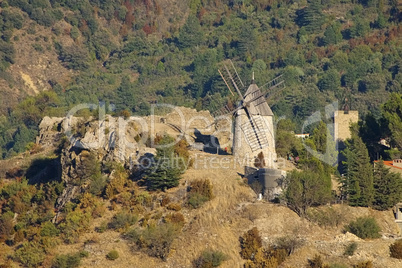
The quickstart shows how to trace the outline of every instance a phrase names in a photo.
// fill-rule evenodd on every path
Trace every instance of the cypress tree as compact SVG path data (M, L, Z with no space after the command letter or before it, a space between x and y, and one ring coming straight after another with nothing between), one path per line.
M148 190L161 190L165 191L167 189L178 186L182 170L176 160L174 150L173 143L176 141L172 137L165 135L158 143L157 154L154 161L151 166L146 172L145 177L146 183Z
M351 206L362 206L366 207L372 204L374 195L373 180L373 170L370 161L367 148L360 137L356 133L352 133L352 138L345 141L346 149L342 152L347 160L343 162L345 169L346 177L342 184Z
M379 210L385 210L393 206L402 199L402 179L400 174L391 172L384 164L383 160L382 160L375 164L374 173L374 198L373 207Z

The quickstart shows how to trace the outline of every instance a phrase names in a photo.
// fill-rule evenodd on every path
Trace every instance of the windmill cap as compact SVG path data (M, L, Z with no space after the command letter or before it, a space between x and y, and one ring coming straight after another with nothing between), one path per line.
M256 115L269 116L273 116L273 113L271 109L267 103L264 97L262 95L262 97L255 100L251 102L248 109L251 114ZM261 95L261 91L255 83L252 83L247 90L244 96L244 101L246 102L251 100L256 97L256 96Z

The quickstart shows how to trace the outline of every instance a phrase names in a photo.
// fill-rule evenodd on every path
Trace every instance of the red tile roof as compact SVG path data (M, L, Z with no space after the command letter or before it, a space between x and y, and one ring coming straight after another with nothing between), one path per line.
M383 161L385 165L393 168L401 169L402 171L402 168L400 167L395 166L393 165L393 161ZM375 162L376 163L380 161L377 160L373 162Z

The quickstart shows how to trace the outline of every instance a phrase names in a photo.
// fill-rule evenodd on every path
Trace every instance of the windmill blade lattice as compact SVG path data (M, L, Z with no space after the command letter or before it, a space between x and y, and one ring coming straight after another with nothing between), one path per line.
M257 150L262 149L266 147L268 147L268 141L265 133L264 132L266 129L264 122L261 118L262 117L257 117L252 120L248 121L247 121L241 125L241 128L245 136L246 141L250 147L253 152Z
M244 88L245 87L240 77L231 60L229 60L229 64L223 64L223 70L218 70L219 73L233 96L235 96L235 94L238 94L243 100L243 96L241 92Z

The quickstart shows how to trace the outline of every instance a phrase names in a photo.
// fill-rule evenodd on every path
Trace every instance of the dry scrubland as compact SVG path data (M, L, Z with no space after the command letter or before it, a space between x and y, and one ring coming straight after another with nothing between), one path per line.
M95 228L100 226L102 222L110 220L120 208L113 210L107 210L103 216L94 220L89 231L81 235L78 243L70 245L60 244L53 250L59 254L75 253L80 250L85 250L89 252L89 256L82 259L81 267L192 267L192 261L197 258L204 249L209 248L216 249L228 255L228 260L224 262L221 267L241 267L244 262L239 255L240 248L239 237L253 227L258 227L264 246L275 244L279 237L293 237L302 245L279 267L302 267L317 254L321 255L325 263L339 263L352 265L365 260L372 260L375 267L402 267L402 261L389 257L389 246L399 234L398 228L394 222L392 211L381 212L366 208L354 208L344 205L336 205L331 208L338 213L337 226L321 227L317 224L301 218L285 206L256 200L256 196L251 188L245 184L238 173L242 173L242 167L226 169L217 168L203 169L201 164L195 168L191 168L184 175L180 182L180 186L159 194L167 194L173 202L184 202L187 187L191 181L198 179L208 179L212 182L214 198L197 209L190 209L185 207L180 211L185 217L185 224L181 234L173 242L169 256L166 262L139 252L134 252L123 238L119 232L108 230L103 233L96 232ZM371 216L376 218L382 230L382 238L371 240L362 240L349 233L343 235L343 226L359 216ZM358 245L354 255L350 257L343 256L346 246L354 240ZM119 258L113 261L106 259L106 254L114 249L118 250ZM217 157L221 159L228 156L216 156L203 153L199 153L199 161L208 157ZM5 256L12 253L11 249L2 244L1 251ZM152 212L155 214L167 208L161 207ZM330 209L329 207L320 207L320 211Z

